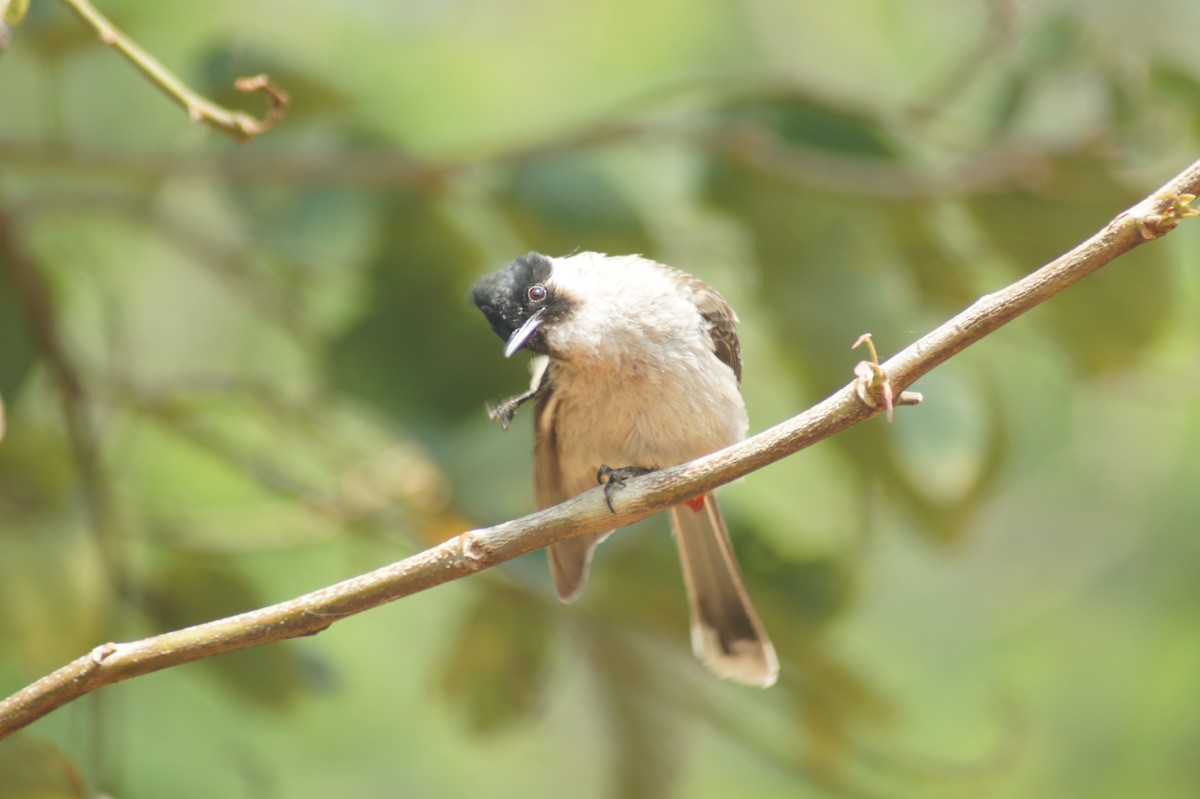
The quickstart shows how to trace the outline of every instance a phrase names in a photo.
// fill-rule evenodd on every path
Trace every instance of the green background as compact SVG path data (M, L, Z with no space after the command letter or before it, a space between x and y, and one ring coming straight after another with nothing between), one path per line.
M0 694L10 693L106 640L129 640L292 597L401 558L456 533L530 511L528 410L506 434L486 418L483 404L518 392L528 380L466 298L471 281L526 250L640 252L704 277L739 309L751 429L766 429L845 385L861 355L849 346L865 330L890 355L967 305L1070 248L1200 155L1200 5L1191 0L848 0L840 3L575 1L105 3L102 11L197 90L229 106L261 108L229 88L236 76L266 71L294 97L284 123L247 145L189 121L60 4L37 0L0 57L0 390L8 418L0 450ZM188 665L123 683L61 709L0 745L0 797L280 797L373 796L602 797L1193 797L1200 780L1200 357L1200 231L1187 222L958 356L918 383L926 404L868 423L724 489L723 502L753 595L783 659L780 685L764 693L711 679L689 655L683 589L661 518L616 536L600 550L584 600L568 608L553 600L542 554L341 622L319 636Z

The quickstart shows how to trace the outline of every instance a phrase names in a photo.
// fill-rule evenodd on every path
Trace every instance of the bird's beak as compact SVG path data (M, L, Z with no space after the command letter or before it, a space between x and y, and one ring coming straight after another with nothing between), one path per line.
M505 358L509 358L523 347L541 324L541 318L545 310L543 307L527 319L507 340L504 351Z

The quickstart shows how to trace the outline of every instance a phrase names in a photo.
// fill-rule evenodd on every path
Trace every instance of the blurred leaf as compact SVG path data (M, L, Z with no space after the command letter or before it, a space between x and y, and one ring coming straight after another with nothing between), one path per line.
M785 317L798 340L829 340L815 338L818 330L828 335L836 322L828 315L837 304L829 301L835 297L853 297L850 278L840 265L849 260L850 237L863 220L854 216L854 202L802 187L723 157L711 162L705 187L705 198L713 205L739 220L751 235L762 271L762 291L768 309ZM847 324L842 327L847 349L857 335L850 335L857 325ZM803 359L824 357L825 353L802 351L794 353Z
M166 631L222 618L260 607L264 604L252 584L220 558L192 556L174 558L156 574L153 584L147 589L149 615ZM271 644L200 660L200 667L207 669L242 700L273 710L284 710L305 687L306 665L287 641Z
M856 595L857 579L851 563L842 557L827 556L800 561L782 557L755 535L742 535L737 542L738 557L751 584L753 595L764 597L763 606L780 612L776 622L768 627L788 630L803 643L810 644L817 630L832 623L850 608ZM771 619L773 612L763 611L763 616Z
M74 488L75 469L69 445L63 432L31 424L14 423L11 430L7 430L4 446L0 448L0 515L10 522L46 517L58 514L69 504Z
M28 14L25 20L22 41L23 46L28 46L50 59L59 58L73 51L90 47L103 48L102 44L94 33L60 5L47 3L29 3Z
M3 440L6 430L6 418L4 401L2 393L0 396L0 440Z
M1175 101L1175 105L1189 116L1193 128L1200 127L1200 78L1193 71L1174 63L1155 62L1150 69L1150 84L1162 94Z
M335 271L337 264L356 243L347 239L374 239L374 231L363 221L369 218L368 203L358 191L337 187L318 185L301 187L243 186L234 187L231 191L240 206L236 212L239 216L253 221L251 240L270 240L273 251L295 259L294 270L287 276L293 281L309 280L325 271ZM286 284L274 290L295 288Z
M1019 118L1033 84L1029 74L1025 69L1009 71L1001 77L1001 82L991 102L987 130L992 140L1000 139L1009 132Z
M882 728L895 721L898 716L897 708L850 665L841 661L821 647L799 646L787 642L780 649L781 661L789 664L797 673L797 679L788 682L788 687L795 686L792 696L795 721L807 734L806 764L824 774L835 771L850 755L856 741L862 740L864 727Z
M490 379L499 386L505 378L528 382L527 377L515 372L501 356L501 346L467 296L467 288L482 257L431 196L413 192L395 192L386 215L387 238L371 263L363 313L359 320L331 343L330 381L343 393L367 400L397 418L443 421L481 413L485 398L480 392Z
M918 413L888 436L878 456L883 483L916 519L919 532L935 542L945 544L959 541L971 530L976 511L997 488L1011 456L1013 430L1006 415L1002 393L991 374L976 375L969 384L957 379L958 372L933 373L922 380L927 393L926 413Z
M929 203L900 202L879 205L885 211L883 232L887 249L898 257L913 279L915 292L922 302L940 311L957 311L974 299L976 295L971 271L963 268L960 262L952 256L934 231L930 219L934 211Z
M669 796L680 770L680 751L683 738L682 718L663 698L672 696L675 686L662 684L666 675L652 667L651 662L634 642L633 637L624 634L623 626L600 623L588 624L591 662L595 669L602 707L609 725L609 739L613 750L613 785L608 794L623 799L658 799Z
M85 796L83 784L75 764L56 746L50 742L22 735L18 735L0 743L0 799L61 799L80 798Z
M15 27L21 25L24 21L29 5L29 0L0 0L0 18L3 22Z
M1200 111L1194 107L1200 103L1200 77L1190 70L1176 63L1159 61L1152 65L1150 73L1150 80L1159 89L1172 94L1178 99L1192 105L1194 110Z
M500 190L501 206L531 248L552 255L561 255L580 250L591 250L616 254L649 252L651 244L638 213L616 189L609 174L587 156L573 156L541 159L514 169L508 182Z
M723 109L729 121L759 132L770 132L781 142L848 156L894 160L896 153L891 139L876 116L864 111L835 103L813 94L797 90L785 90L754 94L729 104Z
M1029 37L1026 47L1029 54L1026 67L1032 71L1042 71L1062 66L1070 61L1080 48L1084 33L1080 17L1065 13L1061 13L1050 17L1035 29Z
M478 734L495 734L516 723L528 720L541 705L546 687L549 646L547 618L534 612L516 593L490 588L468 612L443 668L440 689L464 714L471 729Z
M849 347L868 326L878 342L890 341L887 319L896 317L889 307L901 295L891 289L897 276L882 269L879 258L868 257L883 237L887 217L882 208L854 196L810 188L732 158L718 157L710 161L703 196L709 203L738 220L750 235L759 269L759 300L781 336L801 344L783 349L799 373L819 392L846 383L857 358Z
M1007 256L1014 277L1027 274L1078 244L1139 198L1116 179L1113 162L1085 149L1056 158L1037 184L1018 185L967 199L967 205L994 246ZM1161 247L1143 247L1125 255L1115 265L1092 276L1037 310L1036 317L1048 320L1059 344L1069 353L1077 366L1088 373L1121 369L1140 360L1170 316L1168 309L1173 296L1167 250Z
M1132 83L1121 75L1109 74L1104 83L1108 101L1109 118L1114 130L1127 137L1136 136L1140 126L1145 124L1146 117L1141 105L1146 101L1145 88L1140 79L1136 83Z
M115 597L90 532L78 517L78 501L73 494L59 506L42 507L31 503L30 498L8 490L5 474L0 475L0 579L0 652L16 662L22 674L54 668L111 635L108 615ZM0 451L6 453L25 431L19 425ZM73 470L64 463L68 477Z
M1033 30L1024 47L1023 58L1019 63L999 73L1001 82L991 103L991 117L988 131L994 140L1010 132L1015 124L1020 121L1031 97L1036 96L1037 90L1052 73L1070 63L1078 51L1082 35L1079 20L1064 13L1050 18Z

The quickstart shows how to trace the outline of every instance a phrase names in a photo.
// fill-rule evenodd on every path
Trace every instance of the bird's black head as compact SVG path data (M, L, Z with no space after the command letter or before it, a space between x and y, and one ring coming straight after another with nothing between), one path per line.
M539 330L540 326L557 310L553 288L548 284L553 268L551 259L535 251L516 259L501 270L478 280L471 289L471 298L484 315L492 328L506 342L505 355L510 356L525 346L536 352L544 351L544 338Z

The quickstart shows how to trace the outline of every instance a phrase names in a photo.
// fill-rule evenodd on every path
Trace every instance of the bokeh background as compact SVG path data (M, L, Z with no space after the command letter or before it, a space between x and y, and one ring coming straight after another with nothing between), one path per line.
M220 102L257 111L260 101L231 91L234 77L266 71L294 97L285 122L246 146L189 121L59 3L37 0L0 55L0 387L8 426L0 447L0 693L10 693L104 641L132 639L291 597L403 557L458 532L529 512L529 412L503 433L483 411L528 381L466 299L470 282L526 250L642 252L714 283L739 310L752 429L763 430L849 382L859 333L871 331L884 356L1080 240L1200 155L1200 8L1194 0L849 0L826 4L774 0L507 0L171 3L111 0L101 10L190 84ZM579 605L556 603L541 554L341 622L319 636L185 666L115 686L60 710L0 745L0 797L364 797L1193 797L1200 782L1200 358L1200 226L1187 223L963 353L920 382L926 404L864 425L725 489L722 499L758 606L783 658L782 682L765 693L712 680L689 655L683 590L664 520L652 520L607 542Z

